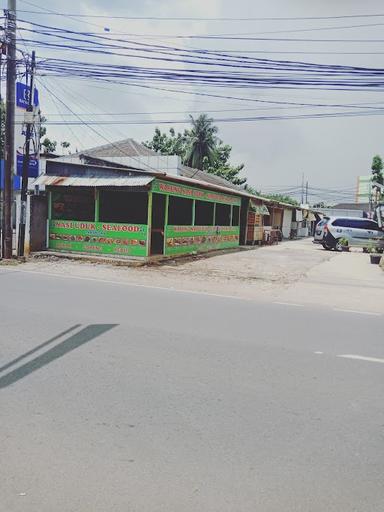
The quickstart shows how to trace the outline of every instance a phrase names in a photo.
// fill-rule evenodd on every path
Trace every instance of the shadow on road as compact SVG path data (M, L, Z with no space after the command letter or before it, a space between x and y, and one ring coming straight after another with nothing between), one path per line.
M119 324L93 324L83 328L77 333L71 336L47 351L21 366L0 377L0 388L4 388L20 380L50 363L60 358L73 350L116 327ZM0 371L6 369L45 346L51 343L60 337L70 332L80 325L76 325L29 351L3 366Z
M0 368L0 372L2 372L29 356L46 346L47 346L57 340L61 337L64 336L70 332L81 326L81 324L77 324L51 338L45 342L39 345L34 348L11 361L6 364Z

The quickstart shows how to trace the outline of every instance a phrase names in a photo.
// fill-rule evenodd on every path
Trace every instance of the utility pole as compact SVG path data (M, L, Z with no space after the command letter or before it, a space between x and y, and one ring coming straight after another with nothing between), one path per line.
M24 256L26 220L28 185L28 180L30 157L30 145L32 130L32 126L34 122L34 86L35 64L35 51L32 51L32 55L30 77L30 81L28 101L28 105L25 116L26 130L25 146L24 150L22 172L21 201L19 226L18 235L18 244L17 253L18 257Z
M0 102L1 106L0 113L0 127L1 133L3 128L3 115L2 100L3 102L2 95L2 62L3 50L5 46L2 40L1 44L0 59ZM1 242L0 249L0 259L2 258L3 250L3 245L1 241L2 240L3 224L3 198L2 183L0 183L0 244ZM4 157L4 144L2 150L2 160ZM3 140L1 138L0 143L3 144ZM1 172L0 175L1 177Z
M304 173L302 173L302 177L301 192L301 204L304 204Z
M8 259L12 258L13 233L12 224L13 183L15 154L14 149L15 102L16 62L16 0L8 0L8 8L6 16L7 69L6 92L6 117L4 159L5 159L4 172L4 202L3 207L4 211L3 218L3 258Z
M306 185L305 200L305 204L308 205L308 181L306 181Z

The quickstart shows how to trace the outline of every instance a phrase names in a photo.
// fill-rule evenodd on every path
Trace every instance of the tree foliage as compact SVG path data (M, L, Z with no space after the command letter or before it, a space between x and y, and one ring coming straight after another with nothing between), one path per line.
M263 196L264 197L280 202L291 204L295 206L299 206L299 202L291 196L282 194L262 194Z
M245 189L250 193L254 195L262 197L268 199L280 202L284 202L295 206L299 206L299 202L291 196L282 194L268 194L254 188L246 184Z
M371 168L373 177L373 181L380 184L384 184L383 169L383 161L380 155L375 155L373 158Z
M179 132L177 135L172 127L169 131L169 134L161 132L159 128L155 128L155 133L152 140L142 143L147 147L155 151L165 155L177 155L184 158L186 153L188 136L188 132L186 129L183 134Z
M198 169L203 169L204 159L206 160L208 165L213 165L215 160L215 151L218 141L217 136L218 128L213 125L213 119L209 118L206 114L202 114L195 119L190 115L192 127L188 134L188 139L187 150L185 156L185 163L189 166Z
M203 160L203 170L210 173L215 174L237 185L241 185L246 182L246 178L238 176L244 167L244 163L237 166L231 166L229 163L230 154L232 150L231 145L221 143L215 147L212 162L205 156Z
M45 124L47 120L45 116L40 116L40 144L41 148L44 153L55 153L57 148L58 142L47 137L46 138L47 130ZM69 149L70 143L66 141L61 141L60 146L64 149Z
M217 136L218 128L213 125L213 120L204 113L195 119L190 115L191 123L191 129L176 133L172 127L168 133L161 132L159 128L155 128L155 133L152 139L143 143L147 147L155 151L165 155L176 155L180 156L183 164L217 175L237 185L243 185L247 179L239 176L245 165L233 166L230 164L231 146L222 142Z

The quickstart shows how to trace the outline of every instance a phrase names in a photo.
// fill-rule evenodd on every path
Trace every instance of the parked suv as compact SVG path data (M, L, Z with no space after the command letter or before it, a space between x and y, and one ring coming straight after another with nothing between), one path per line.
M359 246L365 248L369 247L373 243L381 247L384 240L384 232L380 230L377 222L366 218L350 217L324 217L317 225L315 231L314 242L322 245L327 250L335 249L336 250L341 250L341 239L348 239L348 246Z

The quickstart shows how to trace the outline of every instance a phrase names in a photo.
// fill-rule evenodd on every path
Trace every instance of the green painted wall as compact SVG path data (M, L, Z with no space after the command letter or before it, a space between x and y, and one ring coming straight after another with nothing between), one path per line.
M98 254L111 255L136 256L147 256L147 226L134 224L120 224L100 222L85 222L73 220L49 220L49 249L61 251L69 251Z
M169 196L174 196L192 199L241 206L241 198L223 193L159 180L155 180L149 193L148 212L148 225L105 223L107 222L85 222L74 220L49 220L49 249L60 251L79 252L93 254L132 256L145 257L150 255L150 232L152 208L152 192L159 193L166 195L166 209L164 235L164 254L171 256L239 246L239 226L167 226ZM95 193L95 220L99 218L99 191ZM51 192L48 199L51 205ZM48 214L51 216L51 206Z
M165 233L165 255L172 255L187 254L193 252L198 252L235 247L239 245L239 226L229 226L221 227L211 226L166 226Z
M156 192L185 198L202 200L205 201L236 205L241 205L241 198L227 194L215 191L193 187L181 185L177 183L167 182L159 180L155 180L152 185L152 192Z

